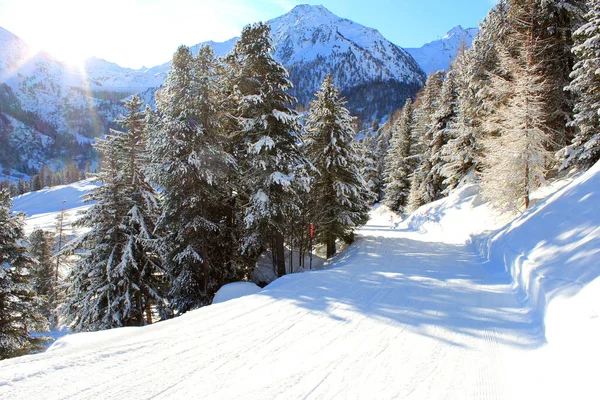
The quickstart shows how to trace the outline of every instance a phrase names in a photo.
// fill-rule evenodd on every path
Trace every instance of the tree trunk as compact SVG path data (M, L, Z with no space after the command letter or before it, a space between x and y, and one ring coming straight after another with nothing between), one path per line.
M289 272L290 274L293 273L293 236L291 233L289 240L290 238L289 246L290 244L289 263Z
M525 176L524 191L525 191L524 202L525 209L526 211L529 207L530 203L529 188L529 164L527 161L526 164Z
M145 305L146 323L149 325L153 323L152 316L151 305L150 300L148 295L147 294L143 297L145 297Z
M275 251L276 265L278 276L284 276L286 273L285 263L284 244L284 235L280 232L276 232L275 237Z
M207 248L205 243L202 243L201 247L202 267L202 271L203 275L202 282L204 294L207 295L208 289L209 276L208 265L208 255Z
M326 256L328 259L332 257L336 254L336 239L334 235L332 234L328 234L327 238L327 242L326 246L327 246L326 252L327 256Z

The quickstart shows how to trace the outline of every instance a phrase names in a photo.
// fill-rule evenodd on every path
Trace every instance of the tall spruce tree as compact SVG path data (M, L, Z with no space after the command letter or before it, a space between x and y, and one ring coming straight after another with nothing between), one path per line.
M8 190L4 189L0 191L0 359L18 356L42 349L47 339L43 337L33 337L30 332L47 330L48 322L41 312L42 302L31 286L30 282L33 262L27 254L26 249L22 244L25 240L23 231L24 213L13 215L10 210L12 203Z
M151 178L162 190L164 209L159 227L164 231L161 249L172 287L169 294L172 309L179 314L209 304L221 285L241 278L234 256L237 246L228 224L231 219L228 206L233 189L227 179L236 169L235 159L225 150L226 139L222 131L224 113L219 79L219 63L210 47L204 45L195 57L186 46L181 46L174 55L172 65L165 86L157 96L157 114L150 122Z
M600 159L600 76L598 72L600 68L600 0L591 0L590 5L590 10L585 16L585 23L575 31L575 46L572 52L578 57L571 76L573 81L566 89L577 96L577 101L574 108L575 117L570 125L576 127L578 131L572 142L568 152L565 165L570 166L576 165L582 168L588 168Z
M404 212L407 205L410 189L410 178L415 166L414 161L411 157L412 137L412 133L414 121L413 114L413 104L411 99L407 99L400 116L394 125L390 142L390 147L386 159L385 179L386 183L385 194L385 203L394 211Z
M371 145L369 141L369 136L361 141L356 141L355 144L359 160L359 167L360 175L365 182L368 191L369 203L374 204L378 199L377 191L378 192L377 185L381 178L377 173L376 163L374 159L374 155L371 149Z
M443 150L451 139L455 138L456 134L452 126L456 121L457 107L457 90L456 71L452 68L446 75L439 94L438 105L433 117L427 136L431 138L427 144L428 148L427 152L431 166L427 174L421 184L421 190L425 195L428 202L441 198L446 191L444 172L446 161Z
M456 115L447 125L449 140L442 150L444 165L441 172L444 177L445 194L454 189L469 176L474 180L482 165L482 137L481 120L478 115L478 100L476 94L471 85L471 74L473 70L473 51L465 50L459 54L453 65L456 88Z
M546 82L546 91L543 97L544 122L551 140L548 149L554 151L565 146L572 140L576 130L570 123L573 119L573 112L575 93L563 89L570 84L570 75L575 63L575 56L573 52L573 33L582 23L589 2L585 0L537 0L534 32L545 46L538 46L536 58L540 65L538 73L543 76L542 80ZM522 6L527 6L527 0L512 0Z
M442 188L438 185L438 180L429 179L435 176L432 172L433 167L431 150L434 148L433 135L438 125L436 117L436 113L439 109L441 93L444 80L444 73L440 71L430 75L428 78L425 86L419 94L418 99L418 105L415 109L415 128L414 132L416 137L414 149L418 161L418 165L412 175L409 197L409 211L413 211L422 205L436 200L441 192Z
M345 103L340 97L338 88L334 84L332 77L328 75L324 80L320 89L316 94L316 99L311 102L306 125L308 142L306 151L317 172L313 179L311 190L312 213L317 233L317 240L326 244L328 258L336 254L336 239L349 237L356 228L368 220L368 191L360 174L358 156L353 145L355 133L352 127L352 118L345 107Z
M43 303L41 309L42 314L50 321L52 326L56 323L54 312L57 304L57 286L55 280L55 265L53 257L53 250L55 246L55 240L53 232L36 229L29 235L29 254L34 262L31 269L31 282L32 288L40 297Z
M269 24L259 23L244 27L240 38L227 59L231 71L229 80L231 104L235 107L230 112L236 123L233 131L236 143L236 155L241 175L241 199L244 203L244 219L246 233L242 249L244 253L257 255L270 248L274 256L277 271L280 276L286 273L285 265L284 238L287 219L300 212L298 193L307 189L306 172L306 162L297 145L301 127L298 114L291 107L296 100L287 93L292 86L285 68L273 58L273 48Z
M89 228L88 232L65 246L64 252L78 251L82 253L67 277L67 300L61 307L61 312L69 326L76 331L86 331L108 329L125 326L138 326L152 323L152 308L157 305L159 313L163 309L162 276L160 261L151 245L158 211L157 194L146 180L142 168L144 163L143 130L144 113L140 110L142 103L138 96L134 96L124 104L128 113L117 122L127 131L111 131L112 135L98 141L95 148L103 157L102 169L96 176L103 184L84 197L85 202L95 202L75 224Z

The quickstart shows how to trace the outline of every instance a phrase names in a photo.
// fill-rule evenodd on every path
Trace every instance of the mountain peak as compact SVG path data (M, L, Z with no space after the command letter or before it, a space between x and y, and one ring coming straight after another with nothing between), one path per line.
M460 25L458 25L447 32L447 33L443 39L443 40L451 38L456 36L463 37L469 36L470 37L474 37L477 32L478 32L478 28L469 28L465 29Z
M478 28L463 28L460 24L450 30L442 39L435 40L426 44L420 48L410 48L406 49L420 65L428 75L439 70L447 70L451 63L458 53L459 49L464 46L470 47L479 30Z
M316 27L322 25L330 25L331 23L343 20L343 19L337 16L321 5L313 5L303 4L294 7L292 10L285 14L270 21L271 25L274 26L274 31L278 26L311 27Z
M298 14L302 15L311 14L317 14L325 16L332 16L336 18L339 18L322 5L317 5L301 4L294 7L288 14Z

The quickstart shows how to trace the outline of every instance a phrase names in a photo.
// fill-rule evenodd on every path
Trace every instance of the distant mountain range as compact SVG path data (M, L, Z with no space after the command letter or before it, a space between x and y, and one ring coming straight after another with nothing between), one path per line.
M97 58L87 60L82 71L61 63L47 53L33 53L27 43L0 27L0 160L1 172L7 175L32 174L42 163L56 169L66 161L76 160L82 164L94 158L91 142L95 138L107 133L114 124L113 120L123 112L121 100L134 93L140 93L151 104L154 93L163 83L170 68L170 63L134 70ZM444 39L429 43L422 48L407 51L385 39L378 31L337 16L321 6L299 5L284 15L269 21L276 50L274 57L288 68L300 106L307 106L326 74L331 73L347 100L350 111L364 122L384 117L391 111L400 107L408 97L414 97L425 81L425 71L446 67L455 55L461 41L470 42L476 30L453 29ZM234 45L237 37L221 43L205 42L192 47L192 51L197 51L201 45L208 44L221 56L227 54Z
M439 70L447 70L458 53L459 50L463 45L466 49L470 47L479 30L478 28L463 29L460 25L451 30L441 39L430 42L419 48L407 48L406 50L417 62L425 72L428 75Z

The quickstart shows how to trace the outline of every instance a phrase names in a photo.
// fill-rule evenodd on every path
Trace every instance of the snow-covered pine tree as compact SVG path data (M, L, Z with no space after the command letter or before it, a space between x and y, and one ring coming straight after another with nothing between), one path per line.
M373 138L373 151L374 165L378 179L375 182L375 187L376 201L379 202L383 200L385 193L384 194L385 182L384 178L386 159L390 144L391 134L391 130L382 128L376 131Z
M413 104L411 99L407 99L400 116L396 121L392 130L392 135L386 160L385 179L386 183L385 194L385 203L394 211L404 212L408 202L411 175L414 169L413 161L410 156L411 156L413 122Z
M64 206L65 200L63 200L61 210L57 215L55 221L55 225L57 240L55 255L54 280L54 287L58 289L59 281L59 274L61 269L61 265L63 257L61 253L63 246L65 242L65 231L68 225L66 219L70 214L65 210ZM55 293L56 297L54 302L58 303L58 293Z
M284 237L286 222L290 215L298 213L298 191L307 190L306 161L297 146L298 135L301 130L298 113L290 108L295 99L286 93L292 86L285 68L273 58L273 47L268 24L258 23L245 27L234 48L227 58L230 69L230 102L235 106L231 113L237 123L234 132L236 144L236 155L241 175L241 200L244 200L244 220L246 231L243 247L243 253L258 255L268 248L272 249L278 274L285 275Z
M466 86L470 103L468 107L472 109L472 119L469 124L475 127L480 128L482 135L496 134L496 132L488 132L483 122L485 118L497 110L501 101L493 91L490 83L491 77L495 74L499 64L497 46L506 37L508 28L507 5L507 0L499 0L497 5L492 8L480 26L480 31L474 39L472 48L465 52L465 60L463 67L465 71L463 75L466 79Z
M42 302L38 296L32 289L30 282L33 260L27 255L26 248L21 244L25 240L23 229L24 213L13 215L10 210L12 203L8 190L4 189L0 191L0 359L18 356L42 349L47 339L43 337L33 337L30 332L47 330L48 322L41 312Z
M181 46L176 52L164 87L157 95L157 115L150 115L148 144L151 160L150 173L151 179L161 190L163 201L163 213L159 225L163 233L160 249L171 284L169 296L172 310L180 314L211 303L214 293L224 284L242 278L235 263L236 241L232 236L227 222L231 220L229 205L232 191L236 188L230 186L229 177L236 168L234 157L224 149L226 139L222 133L224 111L221 106L222 98L219 83L219 63L210 47L204 45L194 57L187 46Z
M478 115L478 101L476 93L470 83L473 71L474 61L471 57L474 52L465 50L458 55L452 67L456 85L456 115L447 127L449 140L442 150L444 165L441 171L444 177L445 193L449 192L470 177L474 180L482 165L482 137L481 120Z
M589 4L590 10L585 16L585 23L575 31L575 44L573 51L577 58L577 62L571 75L573 82L566 88L578 97L574 108L575 117L571 125L577 127L578 131L566 153L565 166L578 166L582 168L588 168L600 159L600 90L600 76L598 72L600 68L600 0L591 0Z
M126 196L127 213L122 222L127 238L115 278L119 280L117 287L124 294L119 300L118 308L122 310L132 310L130 320L126 319L125 312L121 313L125 325L152 324L152 309L156 306L160 312L164 305L165 297L163 280L164 276L161 259L154 246L156 239L155 231L161 206L158 194L148 180L145 173L149 160L146 144L146 112L143 108L143 102L138 95L134 95L123 104L128 112L115 122L124 130L111 130L112 137L108 145L115 147L119 158L120 177L124 182L122 194Z
M432 169L431 156L431 146L433 138L433 133L437 125L435 115L438 110L444 78L444 72L440 71L433 74L429 75L425 86L419 94L414 112L415 118L415 127L414 132L416 139L413 146L415 157L418 163L411 179L411 186L409 196L409 204L408 211L413 211L422 205L436 200L436 189L429 184L433 183L427 180Z
M500 73L492 77L493 90L504 100L496 113L487 120L491 131L496 131L500 133L499 137L488 137L485 143L486 153L486 166L482 174L482 195L500 208L522 210L528 208L531 191L542 183L550 155L547 149L551 139L546 131L544 102L547 86L543 76L539 71L540 65L536 58L538 47L546 45L542 39L535 36L534 23L538 9L536 3L532 1L515 13L509 34L509 44L499 44L498 49Z
M108 329L125 326L138 326L152 323L152 308L157 305L159 313L163 309L162 274L159 258L150 246L158 212L158 201L156 193L146 180L142 169L144 162L144 112L140 111L143 102L138 96L134 96L124 104L128 112L118 122L126 131L111 130L112 135L98 141L95 147L103 157L102 168L96 176L103 184L84 197L85 202L95 202L75 224L90 230L65 246L64 253L81 252L79 258L67 276L66 301L60 308L67 324L75 331L87 331Z
M336 254L336 239L350 237L355 229L366 222L368 218L368 191L358 169L359 160L353 144L355 135L352 125L352 119L331 76L327 75L310 106L306 124L307 140L306 153L316 171L311 187L311 213L314 219L317 241L326 244L326 253L328 258Z
M366 130L364 139L360 143L360 147L363 157L361 161L361 175L365 181L368 188L372 195L372 201L376 203L381 201L384 183L382 173L385 162L385 157L387 153L382 153L383 149L387 149L388 144L387 137L382 137L382 129L374 134L369 130Z
M420 180L423 179L419 174L421 171L418 167L413 173L410 178L410 187L406 210L408 212L413 212L423 205L425 205L421 197L418 189Z
M378 192L377 186L381 178L377 173L376 164L369 140L372 136L369 135L361 141L355 141L356 153L357 151L359 162L359 168L360 176L363 177L368 193L369 203L374 204L378 198L377 192Z
M53 232L36 229L29 235L29 254L34 263L31 269L31 282L32 288L40 297L43 303L41 310L42 314L50 321L51 325L55 325L54 311L56 307L56 297L57 286L55 280L55 264L53 258L53 250L55 246L55 238Z
M457 103L456 78L456 72L453 68L446 74L442 85L437 104L429 130L426 136L431 138L429 142L427 154L431 165L427 174L421 184L421 192L425 194L426 203L437 200L442 197L446 190L443 171L445 167L445 158L443 155L443 148L447 145L448 141L456 136L452 128L452 124L456 123Z
M567 145L573 138L575 131L569 122L573 120L574 93L563 89L571 83L569 77L575 63L575 56L572 51L573 45L573 32L581 25L588 6L589 1L583 0L536 0L538 4L535 21L535 34L546 44L537 50L536 58L540 65L539 72L546 83L547 89L543 99L544 103L545 121L551 139L549 150L555 151ZM528 0L511 0L517 4L526 4Z

